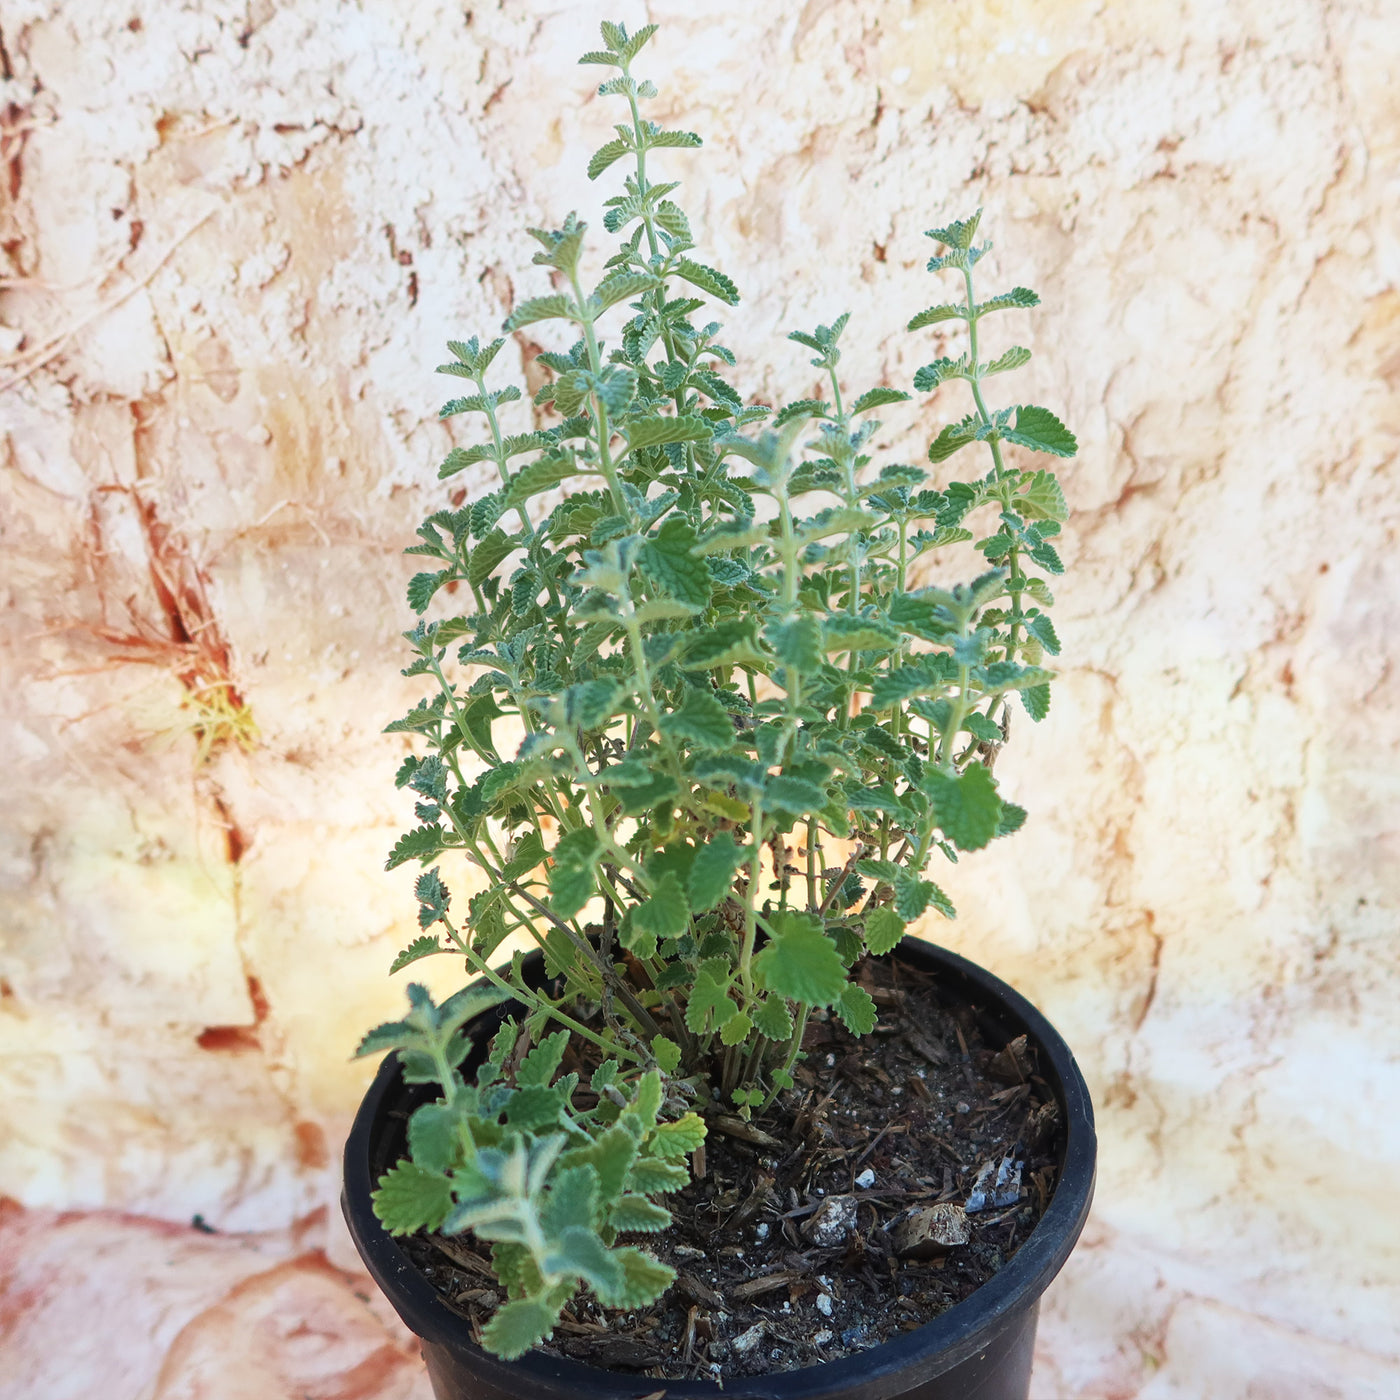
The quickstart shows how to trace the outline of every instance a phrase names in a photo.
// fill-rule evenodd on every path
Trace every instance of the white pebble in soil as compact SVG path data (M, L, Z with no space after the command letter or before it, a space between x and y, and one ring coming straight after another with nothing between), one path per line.
M766 1222L761 1222L755 1228L755 1236L758 1241L763 1241L767 1239L770 1232L770 1225Z
M873 1186L876 1180L876 1175L873 1169L867 1168L858 1175L855 1179L855 1186L862 1189L867 1189Z
M830 1294L824 1293L820 1293L816 1300L816 1306L818 1311L827 1317L831 1317L833 1312L834 1301Z
M820 1346L828 1343L834 1338L834 1333L829 1329L823 1328L812 1336L812 1344Z

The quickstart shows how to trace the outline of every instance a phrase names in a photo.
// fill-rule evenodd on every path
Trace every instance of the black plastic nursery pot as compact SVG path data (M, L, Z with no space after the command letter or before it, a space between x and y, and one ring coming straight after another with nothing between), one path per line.
M1082 1076L1064 1040L1032 1004L1000 980L962 957L922 941L907 938L897 949L898 959L937 976L943 989L960 996L976 1010L990 1039L1025 1035L1039 1051L1039 1071L1057 1097L1066 1130L1057 1186L1043 1216L1012 1258L976 1292L932 1321L891 1341L824 1365L718 1382L661 1380L613 1372L535 1351L513 1362L503 1362L473 1343L469 1321L451 1310L372 1213L371 1194L380 1175L403 1155L406 1112L434 1094L434 1086L405 1086L395 1053L386 1057L359 1110L345 1149L343 1208L353 1239L371 1275L420 1342L437 1400L676 1400L723 1396L731 1400L1027 1400L1040 1298L1072 1252L1089 1212L1095 1178L1096 1142L1091 1102ZM510 1010L509 1004L484 1014L468 1026L480 1057L486 1041Z

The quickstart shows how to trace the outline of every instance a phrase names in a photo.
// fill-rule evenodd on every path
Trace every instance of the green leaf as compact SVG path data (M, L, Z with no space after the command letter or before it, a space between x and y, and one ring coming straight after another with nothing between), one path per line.
M785 667L801 675L811 675L820 670L823 663L821 625L815 616L803 614L788 622L771 622L764 628L764 635Z
M675 1042L663 1035L655 1035L651 1041L651 1049L658 1065L665 1074L672 1075L678 1069L681 1059L681 1049Z
M958 423L946 425L940 432L928 451L929 459L935 463L944 461L963 446L976 440L976 419L971 414Z
M668 596L697 608L703 608L709 603L712 586L710 573L703 560L692 552L696 543L695 531L689 522L674 516L665 522L656 536L647 539L642 548L640 562L644 571Z
M608 1221L618 1232L656 1233L670 1226L673 1218L670 1211L646 1199L645 1195L625 1194L615 1203Z
M631 1187L635 1190L649 1194L667 1193L683 1189L691 1179L688 1169L679 1163L653 1158L640 1158L633 1166L629 1180Z
M698 750L715 751L728 748L733 744L735 736L734 723L729 713L709 689L699 686L686 686L684 701L680 707L662 718L662 731L675 738L685 740Z
M759 1032L770 1040L777 1042L785 1041L792 1036L794 1028L792 1018L785 1001L780 996L767 996L758 1003L754 1015L754 1025Z
M428 572L416 574L410 581L407 588L407 601L415 613L422 614L439 588L451 577L451 570L445 570L438 572Z
M727 1047L741 1044L746 1041L753 1028L751 1018L744 1011L739 1011L720 1027L721 1042Z
M572 318L570 304L563 294L553 294L529 299L516 305L502 327L509 333L531 324L550 319Z
M647 134L648 145L653 148L697 148L703 145L702 139L695 133L683 131L666 131L653 129Z
M587 165L587 175L590 180L596 179L603 173L617 160L628 154L633 148L630 142L619 138L608 142L593 153ZM595 55L586 55L580 62L597 61Z
M505 493L504 504L508 507L518 506L534 496L551 489L559 483L579 474L580 468L572 457L551 455L539 459L524 466L512 479Z
M869 1034L876 1024L877 1017L874 1000L863 988L850 984L843 989L835 1008L838 1016L852 1034L860 1036Z
M1026 809L1016 804L1008 802L1003 802L1001 817L996 835L1000 837L1012 834L1020 829L1025 822L1027 814Z
M563 1096L560 1090L537 1085L517 1089L506 1104L506 1120L514 1128L524 1132L560 1127L560 1111L564 1106Z
M877 407L909 400L910 394L883 386L877 386L860 395L851 406L850 413L856 415Z
M954 319L966 319L966 310L962 305L940 304L929 308L913 317L907 324L907 330L912 331L931 325Z
M919 918L930 905L949 918L955 917L955 909L944 892L931 881L918 878L910 872L901 869L894 882L895 899L894 908L897 915L906 922Z
M443 1174L404 1160L380 1177L378 1188L371 1196L375 1215L389 1232L396 1235L412 1234L421 1229L437 1229L442 1225L453 1205L450 1180Z
M750 618L723 623L695 634L681 663L686 670L708 670L741 663L764 663L769 660L757 646L754 639L755 621Z
M1050 655L1059 655L1061 650L1060 642L1051 619L1046 613L1040 613L1026 620L1027 631L1036 638Z
M906 925L893 910L887 907L881 907L873 910L866 916L864 930L866 946L870 953L878 956L891 952L905 936Z
M444 833L440 827L424 825L401 836L393 848L386 862L385 869L391 870L414 858L425 864L442 852L445 847Z
M414 1164L431 1172L447 1172L454 1165L460 1149L459 1120L457 1113L444 1103L431 1103L420 1106L411 1116L408 1126L408 1145Z
M553 1242L544 1264L549 1272L580 1278L599 1292L614 1292L622 1286L624 1279L622 1266L591 1229L577 1225L566 1228Z
M596 892L596 876L592 866L568 866L556 864L549 869L548 878L550 893L549 904L554 913L564 919L571 919L583 909Z
M1014 501L1017 510L1028 519L1047 519L1063 524L1068 518L1068 506L1058 479L1048 470L1042 469L1025 479Z
M517 1359L551 1334L559 1316L560 1309L537 1297L526 1297L509 1302L499 1309L481 1331L481 1343L486 1350L505 1360Z
M930 773L925 780L925 787L933 802L936 821L947 839L960 850L969 851L984 848L996 834L1001 814L1001 801L996 792L996 783L990 772L981 763L971 762L961 775L953 777L939 772Z
M813 812L819 812L826 807L828 800L827 794L818 784L807 779L783 775L769 777L764 785L764 805L770 809L780 810L796 816L803 816Z
M1049 410L1035 406L1019 406L1016 410L1016 421L1014 429L1002 429L1001 435L1003 439L1031 449L1063 457L1073 457L1077 451L1077 442L1072 432Z
M1015 369L1029 362L1032 357L1031 352L1026 348L1017 346L1009 349L995 359L980 367L980 373L983 377Z
M598 306L599 310L604 310L620 302L646 293L658 284L653 274L618 270L603 280L592 294L592 299Z
M427 934L413 940L408 946L396 956L389 971L392 975L417 960L443 951L435 935Z
M735 872L751 858L752 848L737 845L729 832L721 832L697 850L688 881L688 899L692 913L701 914L717 907L731 891Z
M810 915L785 912L773 916L769 920L774 935L752 963L766 990L794 1001L827 1007L837 1001L847 983L846 970L834 942L824 934L820 921Z
M548 1086L559 1068L568 1044L570 1032L562 1029L547 1036L528 1052L516 1073L516 1085L520 1088L531 1086Z
M694 415L656 416L638 419L624 426L630 450L675 442L705 441L712 437L712 425L704 418Z
M566 724L586 730L597 728L611 718L622 692L617 682L611 679L584 681L567 688L561 698L562 717Z
M966 221L953 220L948 225L926 231L926 236L950 248L966 250L971 247L976 234L982 212L980 208Z
M637 1308L656 1300L675 1280L676 1275L673 1269L640 1250L628 1247L613 1250L613 1256L622 1266L624 1281L618 1289L606 1291L597 1290L599 1299L605 1306L617 1308Z
M685 1017L687 1028L695 1034L703 1034L709 1029L712 1016L716 1025L723 1025L738 1009L728 994L732 973L727 959L715 958L701 964L687 1002Z
M1027 713L1034 722L1041 722L1049 712L1051 696L1049 683L1020 690L1021 702Z
M658 1124L650 1144L650 1150L653 1155L665 1158L683 1158L696 1150L706 1138L706 1125L697 1113L690 1112L672 1122Z
M603 1132L590 1146L572 1151L560 1159L560 1167L587 1163L595 1168L598 1175L600 1203L606 1208L620 1195L637 1156L637 1143L631 1132L618 1124Z
M516 547L516 541L507 536L498 528L494 528L472 549L468 564L468 580L474 587L480 586L493 571Z
M540 1213L541 1224L548 1234L555 1235L572 1226L593 1229L597 1218L598 1176L596 1169L588 1162L554 1171Z
M689 907L678 876L669 872L658 881L651 897L634 907L632 914L632 926L635 931L652 935L658 939L678 936L688 930L690 917Z
M673 272L714 297L730 305L736 305L740 299L737 287L726 275L713 268L682 257L672 268Z
M823 647L827 653L852 652L886 652L894 650L900 643L900 632L879 619L845 614L836 614L826 618L823 627Z
M976 305L975 314L979 317L983 314L995 310L1016 308L1028 309L1040 304L1040 297L1028 288L1018 286L1008 293L998 295Z

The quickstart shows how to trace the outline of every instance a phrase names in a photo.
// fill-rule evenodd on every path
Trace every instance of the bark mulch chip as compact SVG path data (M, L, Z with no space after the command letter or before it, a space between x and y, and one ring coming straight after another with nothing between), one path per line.
M670 1230L635 1240L677 1270L677 1281L653 1306L633 1312L610 1314L584 1293L570 1304L545 1351L604 1368L662 1379L734 1377L797 1369L857 1353L931 1321L991 1278L1030 1235L1054 1189L1063 1131L1054 1097L1037 1072L1037 1051L1020 1036L1006 1044L985 1042L974 1009L943 993L936 977L894 960L864 962L859 973L881 1016L873 1033L857 1041L833 1017L810 1022L795 1086L759 1123L711 1119L703 1176L666 1200L675 1218ZM411 1257L448 1303L479 1330L504 1296L489 1271L489 1249L469 1237L417 1236L404 1242Z

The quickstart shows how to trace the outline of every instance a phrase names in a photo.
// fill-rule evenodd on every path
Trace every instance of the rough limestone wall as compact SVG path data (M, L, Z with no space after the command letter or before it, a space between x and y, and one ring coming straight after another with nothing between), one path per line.
M708 150L671 156L707 253L747 294L727 319L746 394L802 396L810 371L782 334L853 308L845 364L856 381L904 384L935 343L901 332L909 313L940 298L921 230L984 204L995 285L1033 285L1045 307L996 329L1037 352L1015 394L1060 408L1080 435L1057 621L1066 649L1053 715L1019 729L998 774L1034 815L1023 834L948 874L961 920L927 929L1037 997L1077 1049L1099 1105L1103 1145L1096 1215L1043 1323L1043 1394L1178 1396L1378 1394L1400 1367L1400 1220L1381 1184L1397 1170L1394 925L1400 898L1400 586L1396 438L1400 423L1400 21L1387 1L819 0L769 4L632 2L617 17L664 25L643 66L663 87L658 114L704 133ZM581 167L614 118L572 60L595 36L592 4L273 0L4 0L0 8L0 682L5 810L0 826L0 1191L31 1207L109 1208L236 1229L278 1228L334 1197L334 1155L366 1074L346 1061L356 1035L401 997L382 972L412 926L408 872L380 872L404 812L389 778L402 746L378 732L417 692L397 675L411 529L444 494L432 470L452 441L431 369L447 336L494 332L513 297L542 289L519 230L600 204ZM201 758L194 705L223 699L250 710L256 742ZM955 386L886 423L907 456L962 406ZM497 363L515 373L532 350L521 335Z

